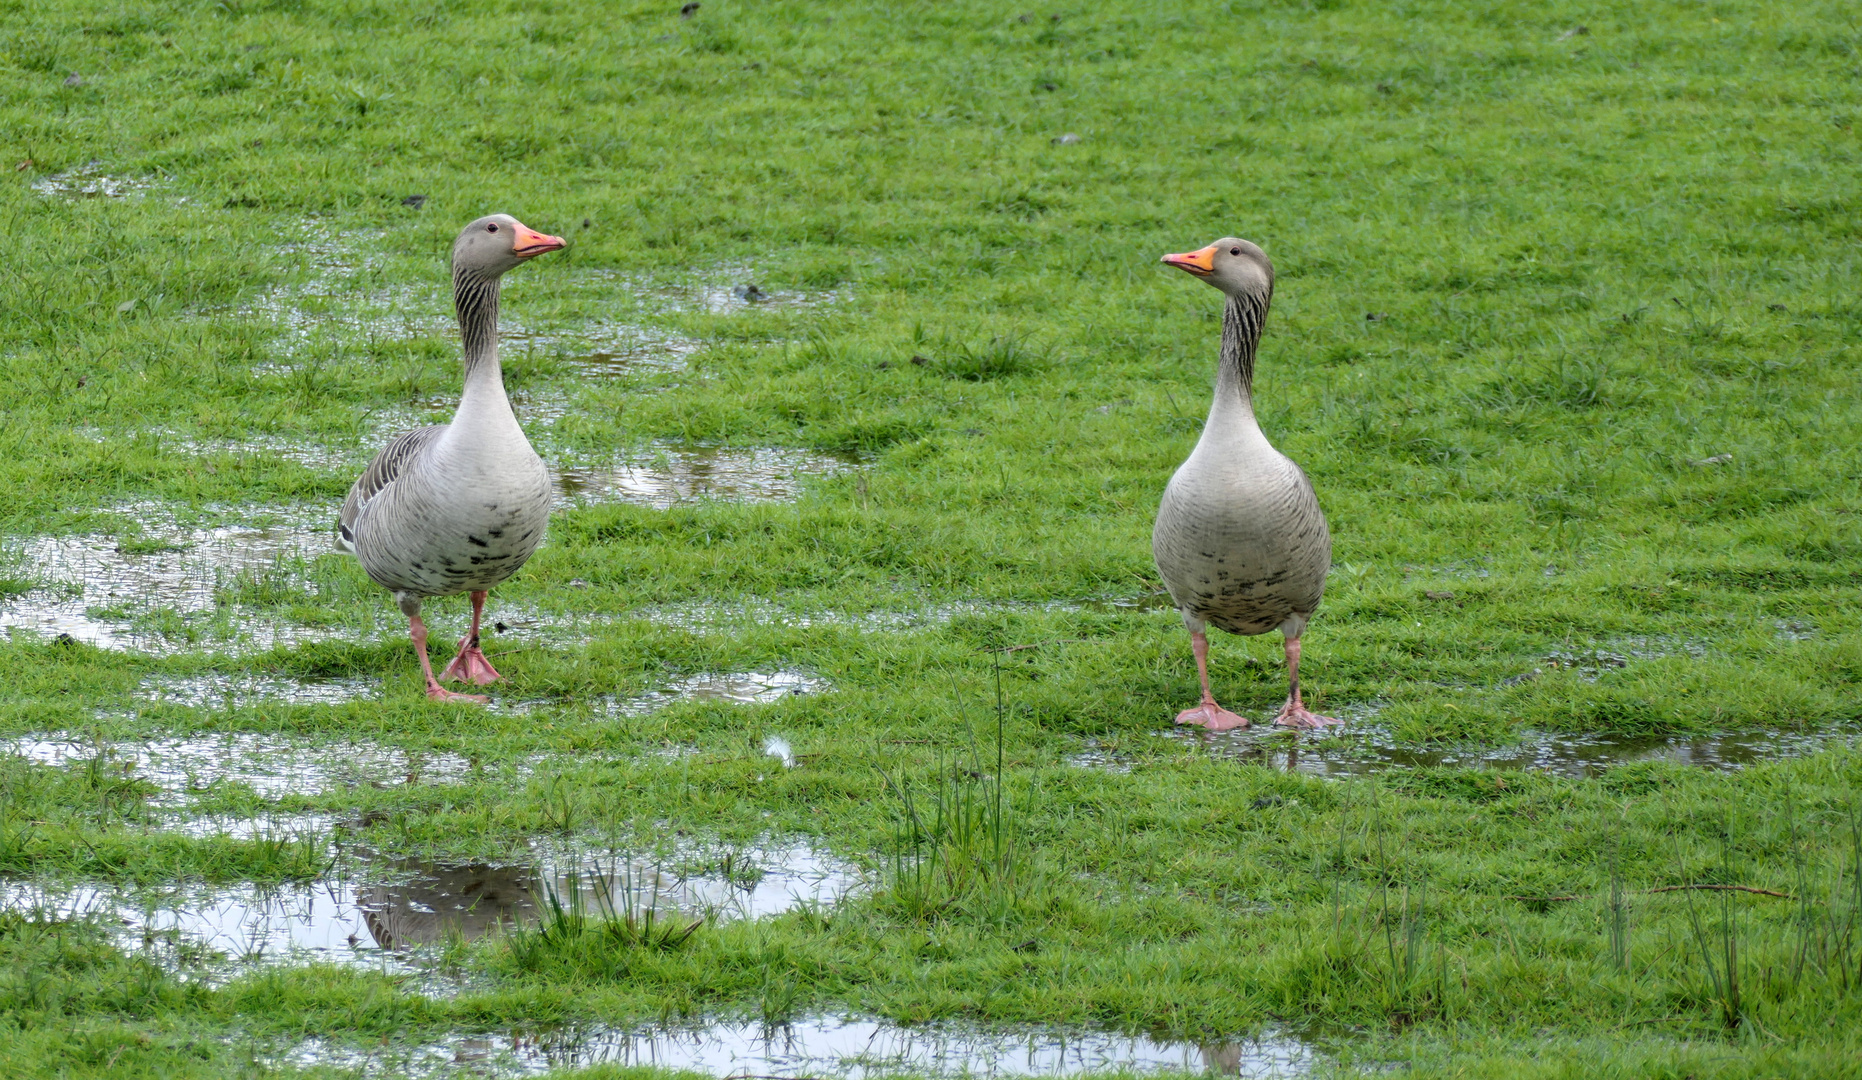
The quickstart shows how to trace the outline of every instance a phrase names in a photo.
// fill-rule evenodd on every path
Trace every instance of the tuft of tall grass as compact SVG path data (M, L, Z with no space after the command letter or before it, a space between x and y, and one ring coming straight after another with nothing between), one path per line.
M568 973L604 979L625 978L642 954L678 950L687 944L707 920L667 914L659 906L658 872L648 871L654 886L644 894L634 887L635 875L631 863L618 863L604 872L598 866L589 890L579 887L580 874L568 874L569 886L546 885L539 920L532 926L513 928L505 937L505 946L512 963L521 971L559 975ZM539 871L536 879L553 883L552 876Z
M898 808L886 901L899 913L914 921L929 921L960 911L1005 921L1028 894L1034 876L1030 855L1020 838L1012 804L1004 787L1004 729L1006 710L1001 684L1001 652L996 652L996 697L993 771L988 771L972 727L968 754L939 760L931 783L921 790L901 776L879 771Z
M1047 352L1035 349L1025 338L1012 335L996 335L984 344L974 345L964 342L950 343L931 364L932 369L949 379L971 382L986 382L1034 373L1044 369L1047 363Z
M1617 842L1613 833L1606 846L1606 867L1609 883L1607 898L1609 945L1612 964L1619 971L1628 973L1630 965L1630 928L1628 903Z

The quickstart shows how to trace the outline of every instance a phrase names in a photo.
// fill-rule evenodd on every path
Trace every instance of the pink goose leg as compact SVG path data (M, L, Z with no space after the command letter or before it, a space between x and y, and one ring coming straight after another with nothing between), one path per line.
M1202 702L1197 706L1179 713L1175 721L1179 724L1196 724L1213 731L1219 731L1250 726L1248 720L1219 706L1212 696L1207 668L1208 643L1205 631L1198 629L1192 629L1192 644L1202 690Z
M444 670L441 677L450 681L458 681L484 685L494 682L501 677L492 666L480 648L480 625L483 607L488 594L483 590L470 593L473 609L470 633L460 641L460 651Z
M434 676L427 651L428 635L423 622L418 615L409 615L410 633L425 677L427 697L436 701L485 703L489 701L488 696L461 694L445 689Z
M1295 728L1314 728L1344 723L1338 719L1313 713L1304 707L1299 691L1298 668L1300 653L1300 639L1295 636L1285 638L1285 651L1289 668L1290 688L1288 700L1276 717L1275 724Z

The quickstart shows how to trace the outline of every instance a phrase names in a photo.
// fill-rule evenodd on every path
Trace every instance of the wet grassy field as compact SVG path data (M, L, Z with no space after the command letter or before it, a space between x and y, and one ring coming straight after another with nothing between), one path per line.
M1862 756L1858 404L1862 31L1841 4L1454 5L1106 4L1023 11L994 5L620 4L605 10L470 1L405 10L362 3L10 4L0 19L0 671L0 1054L20 1076L469 1075L650 1068L765 1075L1147 1072L1174 1067L1252 1076L1835 1076L1862 1054ZM1196 439L1214 367L1220 297L1156 260L1230 233L1260 242L1280 275L1256 377L1263 428L1310 473L1333 526L1335 567L1301 667L1308 703L1350 722L1319 737L1256 729L1212 738L1170 728L1197 685L1182 623L1160 601L1148 534L1162 484ZM461 223L500 210L571 244L506 279L506 385L560 489L547 547L491 600L487 653L507 678L484 709L429 704L392 600L328 545L337 504L383 438L449 416L460 378L443 257ZM1285 696L1277 639L1216 640L1216 695L1259 723ZM428 606L436 640L464 629L463 598Z

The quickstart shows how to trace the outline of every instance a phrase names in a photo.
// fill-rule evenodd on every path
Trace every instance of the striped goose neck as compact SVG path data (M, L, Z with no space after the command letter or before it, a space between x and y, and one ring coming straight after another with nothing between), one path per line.
M469 379L473 371L485 365L487 361L496 369L498 313L500 285L498 277L489 277L468 269L456 268L454 272L454 294L457 317L461 328L465 367Z
M1218 395L1232 394L1251 404L1252 383L1256 353L1271 298L1271 285L1265 292L1239 292L1231 295L1225 307L1219 356Z

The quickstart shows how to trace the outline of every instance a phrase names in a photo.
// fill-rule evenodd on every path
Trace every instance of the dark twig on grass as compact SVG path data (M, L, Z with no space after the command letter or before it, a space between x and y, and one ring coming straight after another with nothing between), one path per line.
M1053 639L1045 641L1004 647L997 648L983 647L976 651L989 651L999 653L1008 653L1039 648L1049 645L1071 643L1084 643L1085 639Z
M1787 899L1795 899L1790 894L1751 886L1718 884L1688 884L1652 888L1632 891L1640 894L1698 890L1705 891L1736 891ZM1565 902L1589 899L1599 894L1590 893L1558 896L1540 896L1506 895L1503 899L1532 902Z
M1685 1016L1667 1016L1665 1017L1656 1017L1625 1021L1612 1026L1608 1030L1617 1031L1632 1027L1666 1023L1696 1023L1698 1018Z
M1639 891L1647 893L1655 893L1694 890L1723 891L1737 891L1788 899L1794 899L1790 894L1750 886L1714 884L1691 884L1653 888Z

